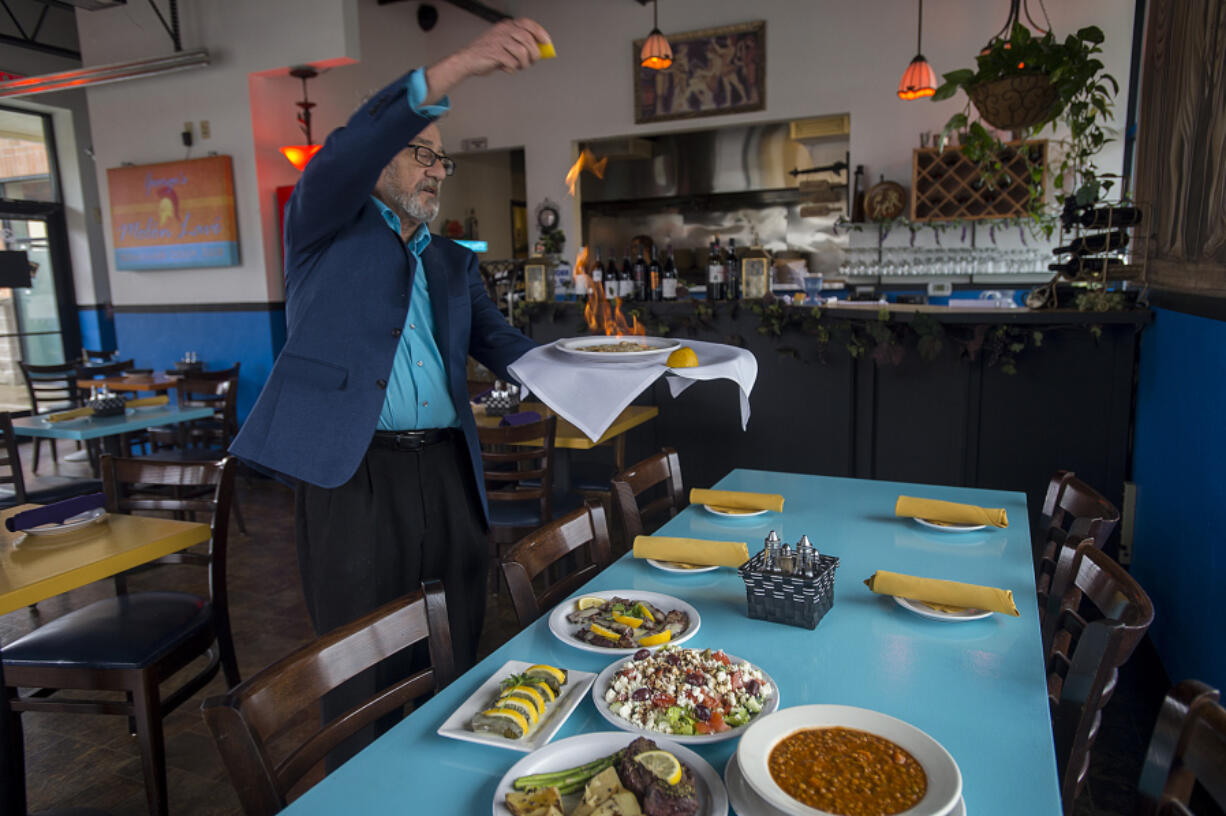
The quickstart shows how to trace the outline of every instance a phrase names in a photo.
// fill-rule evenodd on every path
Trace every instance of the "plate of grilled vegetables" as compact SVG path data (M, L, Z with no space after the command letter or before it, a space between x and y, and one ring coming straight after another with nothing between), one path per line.
M548 622L551 633L561 641L582 650L606 654L633 654L641 649L681 643L698 633L701 621L698 611L691 605L673 596L641 590L608 590L592 592L562 601L551 611Z
M718 773L701 756L686 747L665 739L634 738L624 732L596 732L570 737L531 753L512 766L500 781L493 800L492 816L687 816L727 816L729 806L726 790Z
M548 743L583 699L596 677L594 673L562 669L555 666L512 660L500 668L456 709L437 731L440 736L531 753Z

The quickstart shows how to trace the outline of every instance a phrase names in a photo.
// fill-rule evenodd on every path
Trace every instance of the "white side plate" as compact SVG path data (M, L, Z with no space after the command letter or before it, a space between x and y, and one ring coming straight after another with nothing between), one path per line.
M720 508L704 503L703 507L711 513L717 516L728 518L748 518L763 515L769 511L765 509L751 510L737 510Z
M956 612L945 612L933 608L920 601L894 596L895 602L912 613L930 619L948 622L959 622L983 619L992 616L992 612L973 608L969 608Z
M929 520L916 517L914 520L921 525L937 531L948 533L958 533L976 531L987 528L987 524L972 525L958 524Z
M681 566L679 563L648 558L647 562L656 568L668 572L678 574L689 574L710 572L719 568L718 566L710 565Z
M108 516L107 511L103 508L95 508L73 516L58 524L47 524L22 531L29 535L57 535L71 532L102 521Z
M494 733L473 731L469 724L474 715L487 709L495 698L501 681L509 675L521 673L534 664L524 661L510 660L499 669L453 712L437 731L440 736L524 752L535 751L549 742L581 702L597 676L593 673L567 669L568 679L559 697L549 709L545 719L523 739L513 740Z

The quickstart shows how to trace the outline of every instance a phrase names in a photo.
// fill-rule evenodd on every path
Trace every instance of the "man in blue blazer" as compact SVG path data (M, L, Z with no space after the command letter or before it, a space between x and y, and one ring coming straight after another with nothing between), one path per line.
M321 635L417 588L423 579L444 580L457 669L473 665L484 613L488 559L485 499L476 426L467 401L466 364L469 354L500 375L534 343L506 322L486 292L474 254L425 227L437 214L442 183L455 170L434 120L449 109L446 91L464 79L500 70L513 73L534 63L549 35L532 20L500 22L468 46L427 69L417 69L377 93L334 133L306 168L288 204L285 227L287 341L254 408L230 449L236 456L296 480L296 527L299 561L308 608L316 631ZM407 663L365 680L346 699L325 706L340 712L410 669Z

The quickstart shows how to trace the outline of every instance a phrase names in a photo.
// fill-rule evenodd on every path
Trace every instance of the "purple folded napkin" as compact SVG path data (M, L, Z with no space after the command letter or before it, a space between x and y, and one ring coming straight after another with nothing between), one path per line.
M82 513L105 506L105 493L99 492L64 500L19 513L5 520L5 526L11 532L26 530L46 524L57 524Z
M526 411L518 413L510 414L503 416L499 424L501 426L519 426L541 421L542 417L538 412L532 411Z
M470 399L470 403L475 404L482 404L493 390L492 386L474 395Z

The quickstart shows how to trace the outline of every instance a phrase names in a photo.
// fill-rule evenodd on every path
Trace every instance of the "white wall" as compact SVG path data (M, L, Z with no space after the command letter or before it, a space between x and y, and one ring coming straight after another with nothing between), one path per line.
M515 76L496 74L467 82L451 94L452 111L442 123L445 141L454 148L462 138L484 136L492 149L524 147L529 213L545 196L562 205L562 230L575 237L577 220L563 182L577 140L627 134L642 134L850 112L852 164L865 164L869 180L882 176L907 183L919 131L937 130L963 102L902 102L895 95L898 79L914 52L915 5L905 0L860 0L844 3L785 0L668 0L660 5L661 27L666 33L766 19L766 109L755 113L645 126L634 125L632 41L651 28L650 10L625 0L505 0L492 5L539 20L551 32L560 56ZM216 57L211 68L88 91L99 168L182 158L178 132L185 120L210 119L214 135L192 154L213 150L234 155L243 263L234 269L110 273L116 304L279 299L281 274L273 190L297 177L275 148L300 139L293 119L301 85L284 74L291 64L330 62L333 69L312 82L317 141L346 119L364 95L413 67L432 62L469 42L488 24L448 4L438 3L439 25L427 35L416 26L416 2L380 6L373 0L184 0L185 47L208 47ZM973 65L973 55L1004 22L1005 4L972 0L928 0L923 51L939 73ZM86 63L170 52L168 39L146 5L130 3L125 9L77 14ZM1095 23L1107 33L1107 70L1126 83L1131 42L1132 5L1112 0L1048 3L1058 35ZM1123 159L1118 145L1105 151L1100 168L1117 171ZM1128 89L1123 88L1116 109L1122 109ZM104 173L100 173L102 200L106 201Z
M436 233L443 233L445 223L450 219L464 224L469 209L473 209L478 219L478 239L488 242L488 251L483 257L491 259L508 259L512 257L510 201L521 197L514 192L510 151L501 150L480 153L454 154L458 164L456 175L446 180L441 190L439 215L431 227Z

